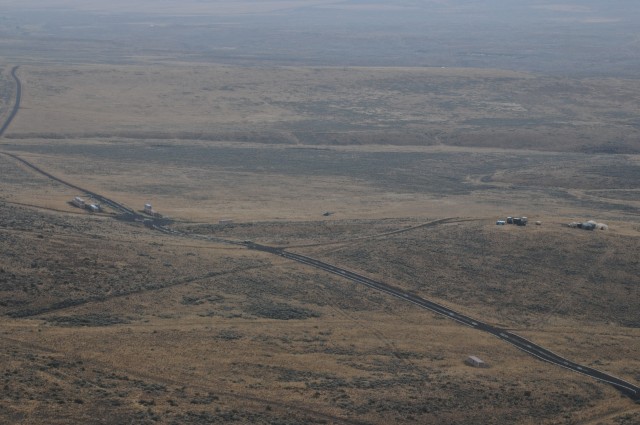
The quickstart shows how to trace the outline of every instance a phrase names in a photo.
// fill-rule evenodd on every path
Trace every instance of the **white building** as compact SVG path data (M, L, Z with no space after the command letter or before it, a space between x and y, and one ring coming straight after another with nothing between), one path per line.
M485 368L488 367L486 363L481 359L476 356L470 355L465 361L466 364L473 367Z
M73 205L80 208L84 208L85 206L85 202L82 198L78 197L73 197L75 198L71 201Z

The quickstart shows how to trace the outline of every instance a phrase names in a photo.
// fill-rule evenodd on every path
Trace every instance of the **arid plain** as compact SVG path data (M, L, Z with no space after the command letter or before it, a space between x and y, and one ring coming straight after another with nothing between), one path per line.
M519 334L584 365L597 368L636 384L640 381L640 213L640 157L638 107L640 80L618 76L577 78L492 69L208 64L140 56L132 63L58 63L25 59L17 72L22 84L22 107L0 141L0 389L0 423L185 424L235 423L460 424L637 424L640 420L640 406L608 385L538 360L491 336L337 276L263 252L191 237L196 235L277 246L353 270ZM86 195L34 171L8 154L15 155L68 182L140 210L149 201L182 235L169 235L118 218L111 208L92 215L69 204L70 199ZM0 123L9 115L17 92L10 70L19 62L0 62ZM567 227L566 223L590 219L608 224L608 230L591 232ZM496 226L495 221L509 215L529 217L529 226ZM483 358L490 367L473 369L463 362L470 354ZM452 218L447 223L425 225L441 218Z

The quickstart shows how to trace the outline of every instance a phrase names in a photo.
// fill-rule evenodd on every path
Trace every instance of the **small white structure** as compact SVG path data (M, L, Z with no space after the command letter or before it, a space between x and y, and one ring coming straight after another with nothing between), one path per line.
M91 212L94 213L100 212L101 211L101 207L98 205L94 204L90 204L85 207Z
M603 223L599 223L592 220L589 220L587 223L590 225L594 226L594 229L601 230L607 230L609 226ZM584 227L584 224L583 225Z
M148 214L152 215L154 212L151 204L150 203L146 203L144 206L144 207L143 211Z
M85 202L82 198L78 197L74 197L74 199L70 202L75 206L80 208L84 208L85 206Z
M497 220L496 223L496 225L505 225L506 223L506 221L502 220Z
M487 368L488 366L483 360L476 356L472 355L465 360L465 364L466 364L473 367L483 368Z
M590 221L582 222L573 222L568 225L571 228L579 228L585 230L607 230L609 226L603 223L598 223L592 220L588 220Z

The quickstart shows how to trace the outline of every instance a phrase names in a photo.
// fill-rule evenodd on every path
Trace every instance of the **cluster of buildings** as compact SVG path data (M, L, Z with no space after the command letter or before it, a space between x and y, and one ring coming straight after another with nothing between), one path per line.
M511 217L511 216L506 218L506 220L498 220L496 221L496 225L514 224L515 225L522 226L526 226L528 222L528 218L526 217ZM538 222L535 223L538 224Z
M603 223L599 223L592 220L583 222L572 222L568 224L568 227L573 228L577 228L585 230L608 230L608 225ZM526 226L528 223L528 217L507 217L505 220L500 219L496 221L496 225L505 225L510 224L520 226ZM538 226L542 224L539 220L534 223Z
M79 208L84 209L90 212L102 212L102 207L98 204L87 202L82 198L76 195L69 203L74 206ZM150 216L154 219L160 219L165 218L163 215L153 209L152 205L149 203L145 203L142 212Z

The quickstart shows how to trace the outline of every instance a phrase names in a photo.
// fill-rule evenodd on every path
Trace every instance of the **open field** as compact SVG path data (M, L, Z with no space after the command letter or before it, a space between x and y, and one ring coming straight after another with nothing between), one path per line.
M96 412L109 411L114 422L130 417L141 423L300 423L475 423L491 416L491 423L634 423L640 415L636 406L607 386L540 362L490 337L340 279L262 253L181 238L171 238L104 216L90 216L66 204L76 192L46 179L6 156L1 156L0 231L5 249L2 255L2 301L6 394L0 411L7 420L50 421L52 410L59 423L90 420ZM587 365L605 370L635 383L638 379L637 257L640 230L633 196L634 156L584 155L593 173L613 164L618 169L596 193L584 162L562 153L367 146L310 148L256 143L241 144L178 140L148 141L97 139L39 139L6 140L3 149L33 161L56 175L139 207L146 201L180 221L175 227L186 232L286 246L388 282L515 331ZM542 226L496 228L492 219L517 210L544 221ZM605 233L564 228L561 223L585 216L606 220L612 227ZM477 217L470 221L376 237L455 214ZM470 369L461 362L472 353L490 362L491 369ZM539 173L529 185L508 180ZM217 225L218 218L235 218L232 225ZM612 197L614 187L624 188L626 196ZM324 209L335 213L323 218Z
M563 223L590 218L621 221L621 228L637 228L639 201L636 180L640 168L636 155L617 155L506 151L494 149L468 150L443 147L422 148L330 147L315 148L285 145L243 144L169 140L91 139L69 140L25 139L18 141L5 140L3 150L22 156L58 176L119 199L135 209L141 209L144 202L151 202L158 211L175 218L210 223L226 218L244 221L301 220L328 220L321 215L326 211L335 213L331 218L356 219L417 217L468 216L473 209L475 216L492 218L516 214ZM38 194L39 185L22 185L22 175L32 173L5 156L9 176L15 174L13 185L3 188L6 199L14 202L29 203L40 196L46 202L46 194ZM67 198L61 197L56 204L59 208L73 197L66 188Z
M5 391L0 412L4 421L81 421L92 424L97 412L108 410L112 423L132 418L141 423L209 423L213 422L296 423L408 423L421 422L474 423L491 416L493 423L576 423L589 418L610 416L610 423L634 423L639 411L609 387L537 361L489 337L339 279L262 254L163 237L117 223L1 205L0 235L11 249L2 253L2 299L14 301L2 306L5 317L2 328ZM583 329L581 316L563 312L543 312L527 307L525 316L536 325L523 324L521 316L502 310L500 319L554 348L633 380L638 380L633 353L639 350L637 326L607 323ZM470 352L482 356L492 365L490 369L470 369L461 363ZM495 293L459 278L458 284L480 297ZM464 297L438 292L437 288L424 290L452 303ZM530 296L519 287L508 296L516 304ZM472 304L463 308L478 315L490 309L485 306ZM454 246L463 234L452 231L448 242ZM496 279L494 285L503 283L502 294L510 291L508 280ZM430 274L427 280L436 284L447 277ZM367 269L362 263L349 257L352 268ZM588 335L594 331L603 336L595 345ZM566 266L583 264L580 258L567 259ZM433 240L417 237L425 247L431 247ZM386 272L365 271L388 279ZM572 349L564 348L568 342L578 342ZM378 243L393 249L392 241Z
M375 0L260 0L159 1L153 0L122 1L36 0L1 0L0 32L3 57L10 61L22 63L57 63L148 64L163 66L170 62L215 63L256 66L383 66L492 68L531 71L562 76L625 76L636 79L640 66L637 32L640 6L628 0L583 0L576 4L554 0L524 0L471 2L467 0L397 0L392 3Z
M259 67L210 66L182 64L157 66L23 66L19 73L25 84L23 108L7 135L10 139L35 137L49 139L81 138L188 139L304 145L384 145L492 147L591 153L637 153L640 124L636 113L640 96L640 79L571 79L495 70L456 69Z
M0 0L0 96L0 125L12 109L16 90L10 71L17 63L23 91L19 112L0 142L0 423L49 424L419 424L638 425L640 405L604 383L539 360L493 336L407 303L413 293L507 332L513 332L586 367L597 368L637 385L640 381L640 137L637 21L640 11L618 0L572 4L486 1L486 9L461 0L379 2L374 0L334 0L135 2ZM81 187L140 211L147 202L168 219L171 235L109 208L93 215L70 204ZM302 254L401 288L403 300L278 255L249 248L254 242ZM607 231L572 230L566 223L593 219L610 225ZM527 227L494 225L507 216L529 216ZM10 155L15 155L78 188L74 189L34 170ZM471 368L463 362L471 354L483 358L489 368ZM500 31L506 21L512 29L508 38Z
M12 79L10 73L11 67L0 66L0 116L5 117L11 107L14 96L15 87L15 83L11 81Z

